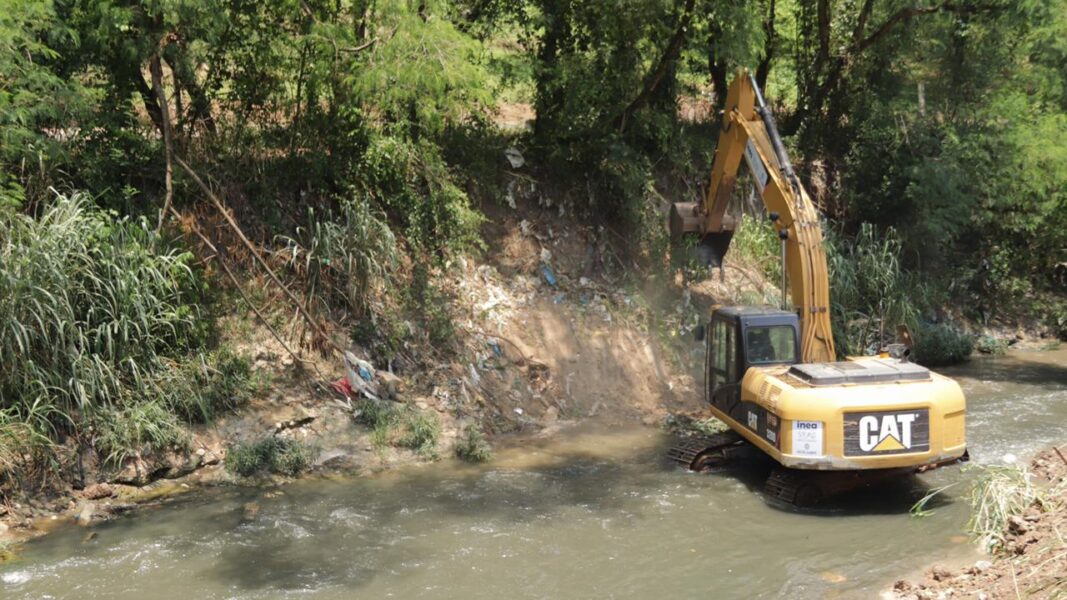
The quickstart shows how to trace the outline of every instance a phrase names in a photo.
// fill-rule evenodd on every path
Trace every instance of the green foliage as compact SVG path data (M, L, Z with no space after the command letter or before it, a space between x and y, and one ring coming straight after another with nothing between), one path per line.
M937 324L935 325L924 325L915 330L914 360L926 366L938 366L958 363L967 360L974 348L974 337L949 324Z
M53 171L67 159L71 144L60 140L79 139L86 134L78 129L82 120L88 118L100 95L77 79L66 77L52 68L59 56L52 42L76 37L79 33L57 19L51 2L35 0L4 0L0 5L0 83L0 163L5 171L10 167L20 180L16 190L27 186L36 193L43 193L51 182ZM5 172L0 178L0 184L7 184Z
M780 285L781 277L781 246L775 230L769 221L764 221L750 215L743 215L731 241L730 253L732 257L746 265L755 269L769 282L775 285Z
M187 451L190 439L177 416L161 403L157 401L149 400L140 402L132 401L127 403L121 408L99 410L93 419L94 437L94 445L107 464L119 465L128 458L138 455L170 450L177 451Z
M382 41L371 46L360 68L352 71L345 80L354 96L362 102L366 110L380 113L388 122L400 124L412 130L415 139L422 135L440 136L447 127L463 123L471 116L490 106L493 100L487 72L480 63L482 47L475 39L462 32L441 14L448 9L446 1L423 2L417 11L407 2L385 2L380 6L378 29L389 34Z
M293 477L306 470L311 466L316 454L314 448L297 440L272 436L268 436L254 441L238 442L228 448L224 463L226 470L239 476L246 477L263 472L277 473Z
M932 292L913 275L906 272L900 262L902 245L894 230L887 230L884 235L879 235L873 226L865 223L853 238L831 233L827 240L828 260L831 282L831 308L835 339L839 353L846 355L872 353L895 337L898 325L916 326L920 312Z
M399 441L400 446L414 450L421 455L433 458L437 456L436 447L441 431L441 424L436 412L411 410L404 417L404 432Z
M457 440L455 448L455 455L462 460L473 463L484 463L492 460L492 450L483 433L478 425L472 425L467 427L461 437Z
M441 431L440 421L435 413L420 411L414 407L364 398L359 402L356 417L356 421L372 429L371 437L372 443L380 452L390 445L394 444L411 449L427 457L436 458L436 447ZM394 435L398 429L400 433L398 438Z

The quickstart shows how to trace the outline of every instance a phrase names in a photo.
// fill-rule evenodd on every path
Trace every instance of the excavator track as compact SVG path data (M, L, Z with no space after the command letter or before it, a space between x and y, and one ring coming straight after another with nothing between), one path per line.
M901 468L855 471L807 471L780 467L776 467L765 482L764 493L768 496L783 503L801 508L812 507L830 498L859 489L872 486L904 475L915 470L910 468Z
M733 430L729 430L709 436L681 438L667 452L668 458L674 462L690 470L697 471L703 471L718 466L727 461L734 452L744 445L744 439Z

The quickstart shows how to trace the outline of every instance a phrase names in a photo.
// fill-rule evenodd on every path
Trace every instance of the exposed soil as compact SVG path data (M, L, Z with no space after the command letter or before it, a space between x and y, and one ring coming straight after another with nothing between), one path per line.
M456 350L444 354L431 347L410 349L432 368L398 367L392 400L436 413L443 427L436 455L451 456L456 438L468 425L479 424L492 440L511 435L543 435L581 421L661 423L671 413L698 413L702 406L697 382L703 349L690 338L699 312L715 301L737 301L726 292L756 286L737 270L727 270L727 281L704 282L690 289L678 276L652 277L642 288L628 278L617 241L604 229L577 224L567 208L547 202L533 184L525 184L507 206L483 207L489 218L483 231L488 250L482 259L460 258L437 274L435 283L452 298ZM0 547L48 532L58 523L73 521L86 526L206 485L276 483L285 478L265 475L253 481L229 475L222 464L230 443L273 435L304 440L319 450L311 472L364 474L430 458L407 449L373 443L370 430L353 419L353 405L329 385L345 374L341 358L323 359L308 355L312 363L301 372L283 347L249 314L236 313L223 320L232 346L253 360L255 370L269 382L264 391L236 413L193 431L191 448L156 456L137 456L114 468L99 464L92 456L80 458L79 477L57 482L46 492L31 492L0 505ZM369 355L360 347L350 348L360 359Z
M1056 494L1052 505L1043 510L1033 506L1020 516L1009 519L1006 532L1007 540L1003 552L960 569L950 569L937 565L931 567L920 581L899 580L885 597L901 600L924 600L946 598L1039 598L1044 599L1067 598L1067 514L1067 460L1053 448L1036 455L1029 466L1033 477Z

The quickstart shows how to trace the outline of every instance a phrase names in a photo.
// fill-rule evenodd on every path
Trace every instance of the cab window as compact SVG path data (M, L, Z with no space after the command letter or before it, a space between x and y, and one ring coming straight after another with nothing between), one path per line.
M787 325L777 325L775 326L756 326L747 328L745 343L747 360L749 364L785 363L796 363L796 341L794 327Z

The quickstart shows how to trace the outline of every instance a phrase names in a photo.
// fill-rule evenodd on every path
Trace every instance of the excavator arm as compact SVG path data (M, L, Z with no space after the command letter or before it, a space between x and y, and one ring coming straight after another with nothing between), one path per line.
M832 362L836 359L829 310L829 279L821 225L817 211L793 170L771 114L752 75L740 69L728 89L710 180L703 203L674 203L670 221L672 237L697 233L701 239L700 248L710 264L720 264L728 248L736 223L726 212L741 161L745 160L752 173L753 180L784 244L784 261L793 305L798 314L801 330L801 362Z

